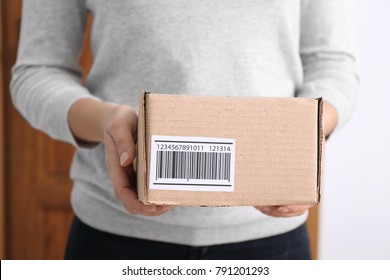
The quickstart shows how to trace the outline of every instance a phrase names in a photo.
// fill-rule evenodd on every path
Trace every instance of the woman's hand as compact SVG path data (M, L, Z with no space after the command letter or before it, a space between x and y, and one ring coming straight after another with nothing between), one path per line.
M286 217L284 218L298 216L303 214L314 205L290 205L288 206L284 205L286 206L261 206L255 207L256 209L260 211L264 214L273 217Z
M174 207L169 206L145 205L139 201L136 192L136 174L133 167L133 162L136 156L137 122L137 116L133 109L128 106L102 102L97 100L89 99L81 99L72 106L69 113L69 123L72 131L76 138L84 142L98 142L102 141L104 143L106 164L114 192L116 197L130 214L136 214L148 216L155 216L163 214Z

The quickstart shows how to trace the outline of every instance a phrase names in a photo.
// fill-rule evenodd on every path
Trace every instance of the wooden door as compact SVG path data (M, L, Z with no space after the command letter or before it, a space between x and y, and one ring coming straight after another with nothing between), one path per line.
M55 141L30 127L13 107L10 97L8 87L11 76L11 68L15 62L17 51L21 12L21 0L6 0L2 2L3 8L3 44L4 50L3 55L4 85L2 97L5 103L5 142L6 160L5 171L6 177L5 181L6 193L6 258L11 259L59 259L63 258L67 235L73 215L70 205L70 196L71 182L68 175L71 160L74 150L70 145ZM81 63L87 70L91 63L91 57L87 43L86 52L81 59Z
M7 259L62 259L69 227L73 216L69 201L71 182L68 177L70 163L74 150L70 145L51 140L46 136L30 127L13 107L10 97L8 87L11 76L11 69L15 62L17 50L21 12L21 0L4 0L1 2L3 15L1 20L3 29L2 54L3 85L1 97L4 104L4 127L5 132L3 136L5 152L4 160L5 188L5 208L6 214L5 235L6 246L5 255ZM317 248L317 209L313 210L308 222L308 226L311 237L313 256L316 256ZM87 72L92 62L88 35L80 63ZM89 19L88 31L90 27L91 19Z
M5 84L3 80L3 53L3 23L0 19L0 259L5 259L5 240L6 242L5 233L6 224L5 221L5 183L4 185L5 179L5 170L4 162L5 158L4 143L5 139L4 135L4 104L3 91ZM0 5L0 18L2 14L2 5Z

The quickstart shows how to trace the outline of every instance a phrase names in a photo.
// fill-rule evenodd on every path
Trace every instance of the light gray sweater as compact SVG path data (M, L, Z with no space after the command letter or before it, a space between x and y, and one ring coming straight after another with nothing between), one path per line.
M340 126L351 116L357 97L357 83L347 0L248 0L244 1L232 0L149 0L25 0L18 57L13 73L11 88L14 105L31 124L52 137L78 146L68 127L67 116L70 106L80 98L96 98L106 101L132 105L136 108L139 94L144 88L154 92L283 97L322 97L338 110ZM304 223L307 215L293 218L271 218L250 207L225 207L219 208L179 207L159 217L130 216L114 197L104 160L103 145L88 149L79 147L72 163L71 174L74 184L71 200L76 215L87 224L101 230L126 236L191 245L207 245L241 241L271 236L289 231ZM81 82L82 75L78 63L88 11L93 13L92 44L94 62L85 87Z

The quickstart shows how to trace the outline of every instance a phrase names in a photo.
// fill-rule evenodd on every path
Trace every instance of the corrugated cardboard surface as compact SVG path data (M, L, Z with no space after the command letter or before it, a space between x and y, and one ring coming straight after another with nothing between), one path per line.
M263 98L192 96L143 93L140 100L138 143L138 198L145 203L183 205L226 206L224 205L271 205L314 204L319 202L319 192L321 172L322 101L314 99L290 98ZM190 136L231 138L236 140L235 183L234 192L212 192L157 190L148 188L150 153L150 140L152 135L175 136Z

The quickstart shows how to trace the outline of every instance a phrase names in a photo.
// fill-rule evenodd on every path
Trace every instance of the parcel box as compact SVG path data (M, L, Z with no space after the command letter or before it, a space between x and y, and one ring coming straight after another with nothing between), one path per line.
M146 204L203 206L221 206L315 204L319 202L321 177L322 121L322 99L200 96L161 94L144 92L140 99L137 148L137 188L139 200Z

